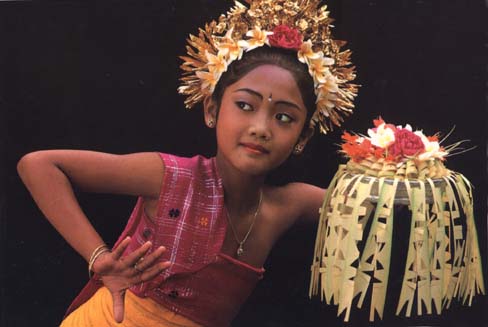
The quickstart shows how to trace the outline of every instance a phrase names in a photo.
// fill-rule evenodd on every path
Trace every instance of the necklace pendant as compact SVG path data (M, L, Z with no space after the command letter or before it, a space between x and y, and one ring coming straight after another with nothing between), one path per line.
M244 252L244 250L242 244L240 244L237 250L237 252L236 252L238 257L240 257Z

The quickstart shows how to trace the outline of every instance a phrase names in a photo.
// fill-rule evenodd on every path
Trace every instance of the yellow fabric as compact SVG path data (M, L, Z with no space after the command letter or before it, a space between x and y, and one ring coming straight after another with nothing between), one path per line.
M112 298L107 288L102 287L86 302L73 312L62 322L60 327L122 327L137 327L141 326L148 327L154 326L163 327L201 327L201 325L171 311L149 298L140 298L127 290L125 297L125 311L123 323L116 323L113 317L113 313Z

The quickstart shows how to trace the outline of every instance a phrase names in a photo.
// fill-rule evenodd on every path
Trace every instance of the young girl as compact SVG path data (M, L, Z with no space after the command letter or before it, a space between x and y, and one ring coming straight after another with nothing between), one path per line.
M342 67L349 64L347 52L342 52L330 37L327 13L314 0L310 6L300 6L300 1L254 1L249 9L239 4L217 23L213 22L197 37L190 37L189 57L183 57L185 74L180 92L187 95L187 107L203 100L205 124L216 129L217 152L215 157L208 159L201 156L186 158L160 153L139 153L119 155L88 151L56 150L34 152L24 156L18 163L19 174L45 216L73 248L86 259L94 276L69 309L62 326L114 326L122 322L124 326L228 326L264 272L263 265L270 250L279 236L298 220L317 220L324 193L323 189L303 183L292 183L279 187L265 184L266 176L293 155L300 155L318 124L322 132L330 128L329 120L337 124L340 119L336 111L350 109L355 87L347 82L354 77L353 70ZM136 195L138 201L123 233L111 251L83 213L74 195L72 184L86 191Z

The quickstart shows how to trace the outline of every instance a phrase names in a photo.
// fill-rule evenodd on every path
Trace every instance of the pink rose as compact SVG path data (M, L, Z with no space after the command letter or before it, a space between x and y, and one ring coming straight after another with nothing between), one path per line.
M285 25L279 25L274 28L273 34L268 37L271 46L289 49L299 50L303 42L302 36L298 30L289 27Z
M396 158L396 157L400 157L413 156L425 151L425 147L420 137L411 131L407 129L397 129L395 132L395 139L394 143L389 146L388 149L389 156Z

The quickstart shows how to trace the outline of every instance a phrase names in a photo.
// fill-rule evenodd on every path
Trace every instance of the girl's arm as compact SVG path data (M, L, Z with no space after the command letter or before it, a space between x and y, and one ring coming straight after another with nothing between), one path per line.
M142 196L148 199L158 199L165 166L157 153L141 153L125 155L115 155L90 151L62 150L50 150L30 153L24 156L19 162L17 168L20 176L42 212L50 222L72 247L88 261L94 250L104 243L83 212L74 194L72 185L76 185L80 189L93 192L114 193ZM149 255L145 256L152 245L148 242L132 253L123 258L122 254L130 241L127 237L112 253L104 253L98 257L92 269L101 275L105 285L111 292L113 299L115 321L122 322L124 313L124 298L125 290L132 285L150 280L163 270L169 266L169 262L157 263L157 259L162 255L164 248L158 248ZM138 261L144 257L144 261Z
M298 223L304 222L307 223L318 223L320 215L319 210L321 207L324 200L326 190L310 184L300 183L293 183L293 193L295 198L301 209L300 210L301 213L297 220Z
M67 150L49 150L30 153L26 155L19 161L17 168L21 178L42 212L50 222L74 249L88 261L93 250L104 242L92 226L80 207L73 191L72 184L83 190L91 192L124 194L140 196L148 198L157 198L160 190L164 167L157 153L141 153L125 155L118 155L89 151Z

